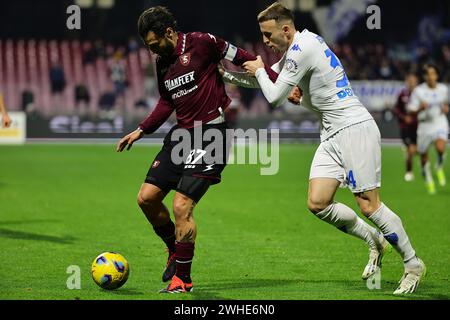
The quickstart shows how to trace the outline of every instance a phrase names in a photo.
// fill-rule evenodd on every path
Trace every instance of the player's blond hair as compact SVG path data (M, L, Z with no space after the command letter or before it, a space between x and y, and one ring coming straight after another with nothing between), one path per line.
M281 3L277 2L275 2L258 14L257 19L260 23L265 21L274 20L278 23L279 22L283 21L283 22L287 21L293 23L294 23L294 15L288 8L284 7Z

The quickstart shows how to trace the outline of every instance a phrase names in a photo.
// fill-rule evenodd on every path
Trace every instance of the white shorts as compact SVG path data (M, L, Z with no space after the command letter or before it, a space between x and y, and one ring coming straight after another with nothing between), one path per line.
M417 134L417 149L420 154L426 153L430 145L439 139L447 141L449 130L447 121L436 125L425 123L419 123Z
M365 191L372 190L381 186L381 142L379 130L374 120L368 120L351 126L338 131L335 135L320 143L312 162L309 179L318 178L333 178L341 182L341 187L348 186L353 193L359 193Z

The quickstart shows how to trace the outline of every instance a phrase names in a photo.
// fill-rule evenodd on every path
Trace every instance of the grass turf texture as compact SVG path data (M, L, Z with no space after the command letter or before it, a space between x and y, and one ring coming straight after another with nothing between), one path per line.
M160 279L166 256L163 244L157 237L136 204L136 194L150 164L160 147L135 145L131 151L117 154L112 145L27 145L23 146L0 146L0 256L2 263L0 270L0 299L407 299L391 295L403 271L400 257L394 252L384 259L380 290L369 290L360 277L368 257L366 243L341 232L313 216L306 208L307 180L315 145L281 145L280 150L280 167L277 176L261 176L258 165L229 165L224 171L222 183L211 188L194 212L198 230L193 270L194 292L186 295L161 295L156 291L165 286ZM381 194L384 202L400 215L415 248L427 265L429 273L415 294L408 299L449 299L449 224L450 186L439 188L435 196L427 196L419 171L417 157L415 161L416 180L412 183L404 183L403 154L400 147L383 148L383 185ZM115 291L103 291L91 280L90 263L102 251L115 251L124 255L130 263L131 272L127 284ZM81 267L81 290L66 289L67 269L71 264ZM357 209L351 193L345 189L338 191L336 199ZM446 161L446 177L450 178L450 161ZM170 210L173 192L165 200Z

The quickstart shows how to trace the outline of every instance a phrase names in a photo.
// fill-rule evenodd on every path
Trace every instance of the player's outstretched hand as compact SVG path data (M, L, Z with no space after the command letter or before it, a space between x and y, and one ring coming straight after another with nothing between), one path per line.
M288 101L294 104L299 105L300 105L301 100L302 96L302 92L300 88L298 86L294 86L294 87L288 97Z
M264 63L262 60L261 56L258 55L256 60L251 61L247 61L242 65L249 75L254 76L255 76L256 70L260 68L264 68Z
M126 146L129 151L135 141L139 140L144 134L142 130L138 129L135 130L124 137L118 142L116 150L117 152L121 152L123 151Z
M405 120L403 121L407 124L412 124L413 122L413 117L411 115L407 114L406 114L403 119Z
M424 110L428 108L428 104L424 102L421 102L419 106L419 111L420 111Z
M4 114L2 117L2 124L4 128L8 128L11 124L11 119L8 114Z
M444 104L441 109L443 114L448 114L449 112L449 106L448 104Z

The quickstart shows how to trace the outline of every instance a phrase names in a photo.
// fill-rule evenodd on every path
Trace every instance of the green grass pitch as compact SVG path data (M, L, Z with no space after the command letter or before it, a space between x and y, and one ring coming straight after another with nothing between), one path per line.
M276 176L261 176L258 165L230 165L224 170L222 183L211 188L193 213L199 227L193 268L194 292L186 295L161 295L156 292L164 286L160 279L166 256L162 242L156 237L136 203L137 192L159 147L136 144L131 151L117 154L113 145L46 145L0 146L0 288L0 299L407 299L392 296L403 270L400 258L395 251L384 259L380 290L369 290L360 278L368 256L366 245L358 239L344 234L313 216L306 208L307 183L310 164L316 145L281 145L280 150L280 170ZM436 195L430 196L425 193L416 158L415 163L416 180L411 183L404 182L403 152L399 146L384 146L383 151L382 200L400 215L418 254L427 264L428 274L416 293L408 299L449 299L450 234L450 186L439 188ZM130 263L131 271L127 284L115 291L105 291L96 286L90 275L90 263L102 251L115 251L124 255ZM70 264L81 267L81 290L66 289L67 268ZM343 189L337 192L337 199L357 209L355 202L349 190ZM446 176L450 179L450 161L446 161ZM164 201L171 208L172 192Z

